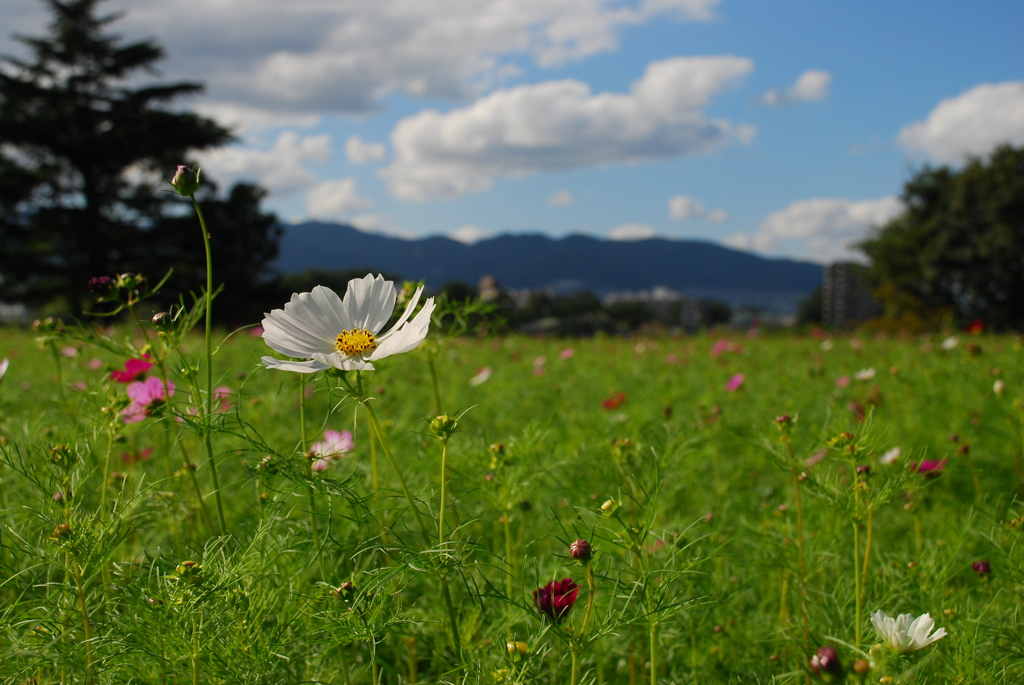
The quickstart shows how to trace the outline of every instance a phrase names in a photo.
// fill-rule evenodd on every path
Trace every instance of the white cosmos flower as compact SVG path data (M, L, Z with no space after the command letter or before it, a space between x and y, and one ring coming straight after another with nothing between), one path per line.
M363 278L350 280L343 300L330 288L316 285L311 292L294 294L284 308L273 310L262 321L263 337L269 346L281 354L306 361L280 360L266 355L261 360L267 368L309 373L330 369L351 370L374 369L372 362L392 355L411 351L420 345L426 336L434 306L434 298L429 298L414 318L410 318L419 300L423 287L418 288L401 316L388 332L377 336L392 315L396 301L396 290L393 283L379 275L375 278L369 274Z
M943 637L947 634L943 627L930 634L936 624L927 613L916 618L911 614L902 614L893 619L880 610L871 615L871 621L879 636L891 650L898 654L920 650Z

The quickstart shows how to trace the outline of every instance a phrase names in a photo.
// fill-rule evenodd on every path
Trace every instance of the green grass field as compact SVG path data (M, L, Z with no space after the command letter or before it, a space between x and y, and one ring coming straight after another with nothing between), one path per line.
M139 330L122 325L102 347L68 335L37 346L35 332L0 328L0 357L11 361L0 387L0 681L7 683L582 683L801 683L841 678L831 665L809 662L822 646L834 647L848 683L1018 683L1024 681L1024 568L1021 475L1024 379L1020 339L959 333L957 346L932 338L717 334L573 340L429 336L423 348L383 360L358 379L380 423L384 444L372 439L366 410L334 377L308 376L300 430L300 374L264 369L258 359L271 351L247 330L227 338L214 357L214 385L231 389L211 417L195 409L185 364L169 349L165 371L177 388L169 403L130 425L123 421L127 385L110 380L127 359L116 345L145 345ZM948 635L923 649L899 655L884 647L869 619L875 613L929 615ZM304 453L326 430L351 431L355 447L317 473ZM567 577L580 586L573 606L554 619L537 610L533 591ZM203 336L189 334L180 350L204 379ZM448 442L433 434L428 420L447 411L459 425ZM221 530L205 441L210 436L226 530ZM589 565L573 559L568 546L580 537L593 546ZM419 514L412 512L394 465L400 469ZM922 462L944 464L925 475L914 468ZM146 325L159 357L163 338ZM477 385L470 382L486 366L492 374Z

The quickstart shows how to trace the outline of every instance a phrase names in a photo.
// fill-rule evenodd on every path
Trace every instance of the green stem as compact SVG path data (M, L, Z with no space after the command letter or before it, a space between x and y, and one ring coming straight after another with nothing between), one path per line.
M650 681L651 685L657 685L658 674L657 663L657 642L656 633L657 623L649 611L649 628L650 650Z
M54 359L56 370L58 390L59 397L62 402L66 401L66 397L64 387L62 370L61 355L55 343L51 341L48 344L51 350Z
M576 685L578 681L579 665L579 654L578 650L574 649L571 652L572 663L571 680L571 685Z
M312 481L314 477L313 467L314 459L308 459L308 442L306 430L305 411L305 398L306 378L305 374L300 374L299 402L300 424L300 435L301 449L309 464L309 470L310 484L308 488L310 521L315 553L319 555L321 545L316 516L316 491Z
M445 515L446 493L446 484L447 480L446 473L446 463L448 447L448 438L442 439L441 469L440 475L441 483L438 524L439 534L439 539L438 548L444 554L445 536Z
M595 597L596 582L592 566L588 563L586 567L587 571L588 591L589 589L588 601L584 619L579 635L582 639L586 639L587 630L592 616Z
M431 536L420 511L416 505L403 474L397 462L385 443L380 425L370 402L363 402L367 409L369 420L383 452L397 476L404 495L413 513L427 546L431 544ZM443 572L439 572L439 578L443 595L449 615L449 620L453 643L456 653L461 656L461 643L458 627L446 577Z
M192 623L193 635L193 641L191 659L192 681L192 685L199 685L199 659L200 655L199 644L199 631L196 626L194 618Z
M860 593L862 604L866 594L866 589L872 544L873 530L873 510L869 509L867 520L867 530L862 570L861 575L861 593Z
M511 509L507 507L504 514L503 520L505 551L505 562L508 567L506 575L506 596L511 601L514 590L514 567L512 558L511 543L510 521Z
M853 524L854 530L854 562L855 584L855 640L854 645L859 650L861 642L861 614L862 608L860 562L860 535L858 522L854 520Z
M87 669L86 682L93 683L93 657L91 623L89 617L84 593L81 581L81 572L74 573L74 577L82 620L85 640Z
M222 501L213 450L209 423L211 419L213 407L212 334L212 255L210 243L210 237L203 213L193 194L191 198L199 219L203 236L206 261L205 320L206 392L205 408L203 414L206 421L204 428L204 439L213 484L219 524L221 534L226 534L227 530L223 509Z
M803 651L804 659L808 658L810 645L809 628L809 612L806 579L806 573L804 547L804 530L803 511L800 482L800 475L794 470L795 497L797 509L797 530L799 578L801 593L801 605L803 636ZM805 676L807 685L811 682L809 672Z

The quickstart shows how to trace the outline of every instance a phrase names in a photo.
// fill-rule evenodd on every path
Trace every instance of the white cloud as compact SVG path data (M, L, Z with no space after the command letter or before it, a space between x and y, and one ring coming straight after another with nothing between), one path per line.
M360 137L353 135L346 142L345 150L348 160L355 164L364 164L369 162L383 160L386 154L386 149L384 145L379 143L364 142Z
M394 226L383 216L376 214L364 214L351 217L345 222L362 232L381 235L408 240L415 240L418 236L409 231Z
M473 225L465 225L448 233L448 237L459 242L469 245L490 237L490 232L480 227Z
M903 210L902 202L896 197L889 196L872 200L854 201L841 198L818 198L794 202L784 209L769 215L755 233L731 235L722 242L734 248L772 254L782 254L823 262L852 259L863 260L863 255L849 248L850 244L862 240L870 227L887 222Z
M702 202L695 198L684 195L678 195L669 199L668 204L670 217L677 220L687 220L693 218L702 218L709 223L721 223L727 219L727 213L721 209L708 212Z
M574 204L574 196L569 192L565 190L559 190L551 195L548 200L548 204L552 206L569 206Z
M271 149L267 150L235 147L221 148L196 154L203 171L219 182L227 185L239 181L257 182L273 194L280 195L312 187L316 181L315 175L306 168L306 163L312 161L324 161L330 157L331 149L330 136L326 134L302 137L292 131L286 131L279 134Z
M673 197L668 201L669 211L671 218L679 220L686 220L695 217L702 216L705 212L704 205L697 199L684 195L678 195Z
M306 193L306 206L309 217L318 218L336 217L348 214L354 211L371 207L372 203L367 199L359 195L353 177L344 179L330 180L317 184Z
M609 240L616 241L633 241L644 240L656 237L657 231L652 227L647 225L636 223L628 223L616 227L610 230L607 236Z
M818 70L808 70L799 76L795 83L784 92L776 89L769 90L761 99L762 103L771 106L775 106L814 101L823 101L827 96L832 77L829 72Z
M1024 144L1024 80L993 84L981 84L953 98L944 100L937 105L923 122L916 122L902 129L898 136L898 142L908 150L925 152L935 162L943 164L959 164L968 156L983 156L1001 143Z
M114 28L129 40L158 35L170 58L160 66L169 79L201 79L208 84L209 101L285 113L362 113L375 109L385 94L399 92L416 97L466 98L521 68L515 62L528 59L541 66L554 66L618 49L621 30L655 21L706 21L719 0L641 0L633 4L616 0L415 0L290 0L285 5L278 0L111 0L103 5L102 14L127 12ZM8 27L32 30L48 22L44 5L36 0L6 0L0 4L0 26ZM11 42L5 40L0 47L5 53Z
M488 188L495 176L519 176L543 170L560 170L674 157L706 151L735 138L749 139L753 128L706 117L702 110L713 96L753 69L751 60L732 56L714 57L679 57L649 64L642 78L626 94L608 93L593 94L587 84L572 79L551 81L495 91L469 106L443 114L435 110L425 110L400 120L391 134L394 162L380 173L396 198L418 201L479 191Z

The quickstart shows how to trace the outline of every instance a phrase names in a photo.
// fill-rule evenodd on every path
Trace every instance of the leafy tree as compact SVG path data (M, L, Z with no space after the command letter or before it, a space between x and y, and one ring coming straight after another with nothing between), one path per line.
M204 263L198 227L189 224L187 241L171 204L181 199L163 191L164 182L191 151L228 143L231 134L212 120L190 113L167 109L168 103L202 90L196 82L134 86L138 72L151 69L164 53L152 40L126 43L104 30L117 16L97 17L98 0L44 0L53 15L48 35L38 38L17 37L32 53L29 59L5 58L0 64L0 298L38 304L62 300L66 308L81 312L86 300L85 283L93 276L136 270L159 278L169 266ZM241 186L230 193L223 206L242 211L252 231L211 224L215 243L218 231L232 232L232 242L219 241L232 255L218 263L257 276L277 251L273 222L258 212L259 190ZM161 245L156 239L166 240L174 231L182 231L180 239ZM252 277L232 286L244 288Z
M923 312L953 312L962 323L980 318L993 328L1024 328L1024 149L1005 145L996 149L987 160L973 159L959 172L946 167L922 169L907 182L903 190L904 212L878 229L860 247L872 260L870 279L888 318L919 318Z

